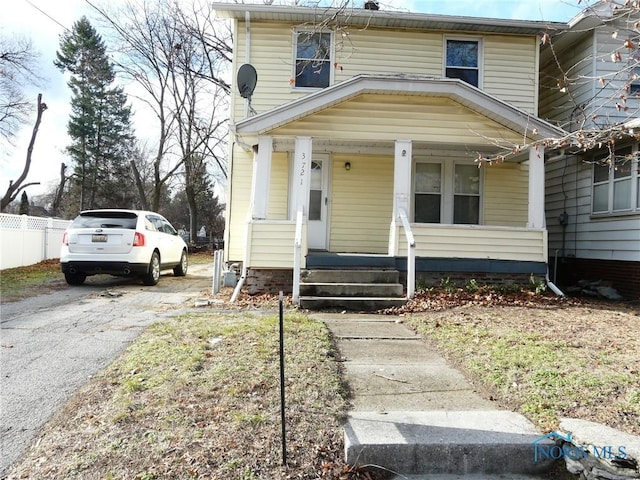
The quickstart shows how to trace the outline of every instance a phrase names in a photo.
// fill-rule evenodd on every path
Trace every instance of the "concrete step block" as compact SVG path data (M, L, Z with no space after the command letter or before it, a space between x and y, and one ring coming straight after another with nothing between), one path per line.
M552 468L553 462L546 460L534 460L535 443L542 435L523 415L507 411L494 410L448 411L385 412L352 412L344 426L346 462L353 465L376 465L400 474L497 475L519 474L532 475L542 474Z
M301 282L306 283L399 283L399 272L394 269L340 269L336 270L330 269L318 269L316 270L303 270L301 273Z
M300 295L305 296L353 297L402 297L403 293L403 286L398 283L305 283L300 283Z
M403 306L406 302L406 298L402 297L341 297L333 296L329 297L313 296L300 296L300 306L309 310L338 309L353 311L375 311L396 306Z

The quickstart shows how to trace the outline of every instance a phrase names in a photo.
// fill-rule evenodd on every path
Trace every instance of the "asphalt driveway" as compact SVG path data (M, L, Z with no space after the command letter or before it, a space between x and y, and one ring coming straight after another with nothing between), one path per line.
M193 306L193 301L200 292L211 287L211 265L190 265L187 277L174 277L170 274L162 276L156 287L144 287L138 282L104 276L89 277L84 286L63 288L59 291L3 305L0 316L0 478L4 477L8 468L36 438L39 430L51 416L67 402L77 388L108 365L150 324L172 317Z

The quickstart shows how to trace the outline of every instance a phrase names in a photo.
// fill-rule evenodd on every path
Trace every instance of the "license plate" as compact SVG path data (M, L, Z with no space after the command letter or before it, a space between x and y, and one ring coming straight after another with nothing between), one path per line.
M93 234L92 237L92 242L95 243L103 243L107 242L107 235L103 234Z

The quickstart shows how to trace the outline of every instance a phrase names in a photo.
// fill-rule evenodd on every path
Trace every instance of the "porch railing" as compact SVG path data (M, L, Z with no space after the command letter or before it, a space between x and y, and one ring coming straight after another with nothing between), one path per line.
M400 210L399 215L406 239L407 239L407 298L413 298L415 294L415 250L415 240L405 210Z
M300 282L301 267L302 255L302 245L303 229L304 215L302 210L298 210L296 217L296 221L294 241L293 280L292 295L294 304L299 304Z

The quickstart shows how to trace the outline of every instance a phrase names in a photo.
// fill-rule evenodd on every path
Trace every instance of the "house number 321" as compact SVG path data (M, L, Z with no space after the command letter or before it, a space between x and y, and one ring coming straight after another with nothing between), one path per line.
M304 182L305 169L306 165L306 155L305 153L301 153L301 159L302 159L300 171L300 185L302 186Z

